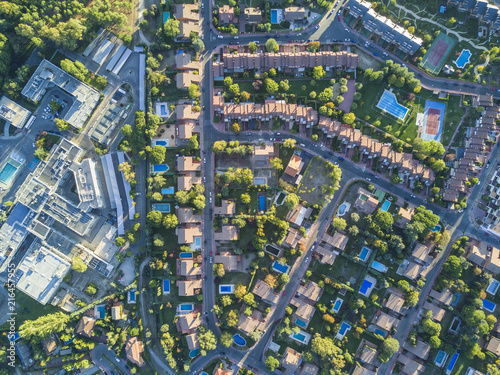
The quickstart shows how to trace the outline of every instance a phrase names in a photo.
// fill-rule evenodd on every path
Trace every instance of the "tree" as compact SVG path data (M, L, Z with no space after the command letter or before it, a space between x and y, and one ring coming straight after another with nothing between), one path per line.
M221 300L224 307L231 305L233 302L232 298L228 295L223 295Z
M194 51L198 53L204 51L205 47L204 43L199 37L192 42L192 44Z
M199 333L198 338L199 343L201 351L208 351L213 350L216 348L217 344L217 339L213 332L210 330L208 330L204 333Z
M151 199L154 201L159 202L163 199L163 195L161 193L157 192L156 192L152 194Z
M133 132L133 130L131 126L127 124L126 124L121 128L121 132L124 137L129 138L132 136Z
M441 347L441 341L438 336L431 336L428 341L429 341L429 344L432 349L437 349Z
M57 312L53 314L43 315L35 320L28 320L24 321L19 328L19 333L23 339L34 342L39 342L48 337L53 333L61 332L67 328L67 323L69 322L70 316L61 312Z
M279 90L279 84L275 81L270 78L266 78L264 82L265 82L266 87L266 91L270 94L274 94L278 92Z
M166 149L165 147L160 145L155 145L152 149L149 155L151 164L161 164L164 162L166 153Z
M411 290L409 281L403 280L399 280L398 283L398 289L405 293L409 292Z
M265 363L266 367L269 371L274 371L279 366L280 362L272 356L268 356L266 359Z
M225 272L223 264L214 264L213 269L214 274L218 277L221 278L225 275Z
M283 143L283 146L286 148L294 148L296 143L296 140L294 139L292 139L288 138L290 139L285 139Z
M232 130L235 134L239 134L241 131L241 126L236 122L234 122L231 126L231 132Z
M319 100L324 103L326 103L332 100L333 96L333 90L330 88L325 88L318 96L318 100Z
M200 87L199 85L195 83L191 83L189 87L188 88L188 94L189 98L194 99L198 98L201 96ZM238 89L239 91L239 86Z
M383 362L387 362L392 356L394 354L399 350L399 343L396 339L392 338L386 338L382 344L379 348L379 357L377 358Z
M248 45L248 47L251 53L254 54L257 49L258 48L256 43L254 42L250 42Z
M233 83L233 81L232 77L228 76L224 78L224 84L226 87L230 87Z
M152 227L158 228L160 227L162 223L163 217L162 213L159 211L151 211L147 213L146 218L146 223Z
M239 299L243 298L246 293L247 288L246 287L246 286L240 283L235 284L235 288L234 292L235 298Z
M460 260L457 256L451 255L450 255L446 262L443 265L443 271L451 277L451 278L456 279L460 278L460 277L462 273L462 266Z
M334 217L331 224L334 229L339 230L343 230L345 229L347 225L346 221L342 218L338 217Z
M287 195L284 202L285 207L289 210L290 210L296 207L299 203L299 198L295 193L291 193Z
M227 142L223 140L219 141L216 141L213 146L212 149L215 154L218 154L224 151L227 146Z
M413 307L417 305L419 298L419 292L415 290L411 290L413 291L409 291L405 298L405 304L410 307Z
M228 332L226 331L222 333L220 337L220 341L223 346L227 348L231 346L233 343L233 336Z
M227 326L229 327L233 327L237 325L238 324L239 316L238 311L236 310L231 310L228 314L226 321Z
M330 337L323 338L318 332L311 341L311 351L319 356L321 359L326 360L335 368L343 368L345 365L345 361L342 349L338 347Z
M119 236L115 238L115 245L119 247L121 247L125 245L126 243L126 239L124 237L120 236Z
M278 52L279 50L279 46L276 40L272 38L271 38L266 41L265 45L267 52Z
M255 303L254 295L251 293L246 293L243 298L244 303L249 306L253 306Z
M180 21L177 20L173 18L169 18L165 23L164 26L164 30L165 36L170 37L168 38L173 38L180 34Z
M249 204L251 201L251 196L247 193L243 193L242 195L241 193L240 199L243 204Z
M284 273L280 275L279 279L280 283L284 285L288 284L288 283L290 280L289 275Z
M421 324L422 324L422 328L424 332L432 336L439 336L439 335L441 331L441 325L438 323L431 320L433 319L426 317L424 319L423 317Z
M315 66L313 69L313 78L317 80L324 78L326 74L326 72L323 67L324 66L318 65L320 66Z
M283 169L284 167L281 159L276 157L272 159L270 163L272 167L278 171L284 170Z
M352 112L344 114L342 119L344 123L348 124L352 124L355 120L355 116Z
M163 220L163 225L166 229L175 228L179 223L177 216L174 214L166 214Z
M72 260L72 270L77 271L75 272L81 273L85 272L87 270L87 266L79 256L75 256Z
M434 171L439 172L443 170L446 166L444 161L440 159L433 163L431 167Z
M229 86L228 91L233 97L239 96L240 92L240 89L238 84L236 83Z
M446 22L446 26L449 28L453 27L455 24L456 23L456 19L454 17L450 17Z
M374 221L382 230L386 230L386 231L391 229L394 221L392 216L389 212L385 211L379 211L375 216Z
M284 80L279 82L279 87L281 91L286 92L290 89L289 81L288 80Z
M64 131L70 128L70 126L68 122L62 119L56 118L55 120L56 126L59 130L60 131Z
M359 233L359 228L355 225L349 227L348 232L351 237L356 237Z

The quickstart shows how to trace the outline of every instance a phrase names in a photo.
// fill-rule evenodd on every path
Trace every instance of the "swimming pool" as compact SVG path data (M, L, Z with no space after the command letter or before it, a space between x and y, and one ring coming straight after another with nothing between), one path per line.
M190 352L189 354L190 358L194 358L200 353L200 349L195 349L191 351Z
M163 147L167 146L167 142L163 140L158 140L154 143L156 143L156 145L165 146Z
M487 310L488 311L493 313L496 307L496 304L486 299L484 299L483 302L483 309Z
M307 327L307 323L299 319L296 319L295 324L303 328L306 328Z
M180 253L179 257L182 259L192 259L193 257L193 253L191 252L188 252L184 253Z
M350 208L350 204L346 202L344 202L339 206L338 211L338 215L339 217L344 215L349 209Z
M219 285L219 294L233 294L234 292L234 284L227 284L223 285Z
M166 279L167 280L163 280L162 284L163 294L164 295L170 294L170 280Z
M9 184L17 171L17 168L13 165L9 163L6 163L0 173L0 181L1 181L5 184Z
M366 262L368 258L372 251L372 250L366 247L363 247L359 255L360 260L364 262Z
M437 225L432 229L430 230L433 232L439 232L441 230L441 226L439 224Z
M449 331L456 333L458 333L458 330L460 326L460 318L456 317L455 316L450 326Z
M400 120L404 120L405 117L409 110L409 109L398 103L396 96L392 92L385 90L377 105L376 106L380 109L400 119Z
M340 327L339 331L336 336L336 337L338 340L342 340L347 332L347 331L351 329L351 327L348 323L344 322L343 321Z
M273 245L267 244L265 247L265 251L277 257L280 255L281 250Z
M133 291L129 291L128 294L128 303L135 303L136 301L136 293L134 289Z
M201 237L196 237L194 238L195 242L195 246L200 247L201 245Z
M391 202L387 200L385 200L380 210L380 211L384 212L388 211L389 208L391 204Z
M271 9L271 24L277 24L278 22L278 14L276 9Z
M469 64L470 62L470 58L472 54L469 49L463 49L460 55L456 61L455 60L455 65L459 68L461 69L465 67L465 65Z
M383 273L387 272L388 268L388 267L376 261L373 261L371 265L371 269L372 268L382 273Z
M447 367L446 372L447 375L451 374L452 371L458 359L460 352L461 351L457 351L452 357Z
M295 333L293 337L300 341L304 341L306 337L304 334L300 333Z
M437 367L442 367L444 364L447 358L447 353L443 351L440 350L436 356L436 357L434 362Z
M174 194L174 187L170 187L166 188L162 188L161 191L162 194Z
M272 264L272 268L277 272L282 273L288 273L290 266L284 264L278 261L276 261Z
M374 330L374 334L375 333L383 337L384 339L387 335L387 332L384 331L378 328L375 328Z
M184 312L190 312L194 310L194 304L180 304L178 307L179 311Z
M160 172L167 172L169 170L169 166L166 164L155 164L157 165L153 165L152 168L153 172L157 173Z
M460 294L456 293L457 294L454 294L451 304L452 306L456 306L460 298Z
M164 213L169 213L170 211L170 204L168 203L154 203L153 205L152 203L152 208L154 211L158 211Z
M165 24L170 17L170 12L163 12L163 21Z
M267 178L261 177L255 177L254 180L254 185L266 185L267 183Z
M332 309L330 310L334 313L338 313L343 303L343 300L341 298L337 297L337 298Z
M500 285L500 283L498 280L494 279L492 279L486 290L486 292L492 295L496 295L497 292Z
M265 200L266 199L264 195L259 195L258 199L259 211L264 211L266 207Z
M364 280L360 289L360 293L364 295L368 292L368 291L373 285L373 283L367 280Z
M235 334L233 337L233 341L236 345L241 346L245 346L246 344L246 340L239 334Z

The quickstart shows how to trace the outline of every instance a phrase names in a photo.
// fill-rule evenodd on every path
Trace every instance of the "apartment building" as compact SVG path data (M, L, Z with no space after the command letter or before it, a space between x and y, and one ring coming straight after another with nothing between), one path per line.
M485 0L448 0L446 5L456 7L461 12L466 12L469 18L478 19L479 25L487 28L490 35L500 35L500 9L498 5L490 4Z

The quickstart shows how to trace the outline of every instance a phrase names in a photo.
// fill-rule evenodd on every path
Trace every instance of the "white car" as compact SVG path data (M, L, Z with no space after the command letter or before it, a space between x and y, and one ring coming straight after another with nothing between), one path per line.
M222 35L218 35L219 40L220 39L223 39L223 36Z
M212 257L210 257L210 264L212 264Z
M204 159L204 163L206 163L206 158L204 157L203 161Z

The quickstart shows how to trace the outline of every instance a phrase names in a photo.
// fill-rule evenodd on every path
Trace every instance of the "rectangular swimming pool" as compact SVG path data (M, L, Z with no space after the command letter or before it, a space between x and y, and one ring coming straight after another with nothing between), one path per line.
M374 329L374 333L375 333L385 338L387 335L388 334L384 331L378 328L376 328Z
M373 261L371 267L372 268L382 273L383 273L387 272L388 268L388 267L376 261Z
M219 293L222 294L233 294L234 292L234 284L226 284L224 285L219 285Z
M496 304L486 299L484 299L483 302L483 309L487 310L488 311L493 313L496 307Z
M389 91L385 90L377 105L376 106L380 109L388 113L401 120L404 120L409 110L409 109L402 105L398 103L397 99L394 93Z
M387 200L385 200L380 210L381 211L383 212L388 211L389 208L391 204L391 202Z
M255 177L254 180L254 185L266 185L267 183L267 178L261 177Z
M179 306L179 310L183 312L189 312L193 311L194 307L194 305L192 304L180 304Z
M182 259L192 259L193 257L193 253L191 252L187 252L183 253L180 253L179 257Z
M167 172L169 170L169 166L166 164L157 164L152 166L152 171L156 173Z
M164 295L169 294L170 294L170 280L166 279L167 280L163 280L162 284L163 292Z
M263 211L267 208L266 207L265 201L266 199L264 195L260 195L258 198L259 211Z
M338 313L343 303L343 301L342 299L337 297L337 298L332 309L330 310L334 313Z
M460 354L460 351L457 351L452 357L447 367L446 372L447 375L450 375L457 361Z
M271 24L277 24L278 22L278 17L277 10L275 9L271 9Z
M441 367L443 366L445 361L447 357L446 352L440 350L436 356L435 360L434 362L437 367Z
M0 173L0 181L1 181L5 184L9 184L17 171L17 168L13 165L7 162Z
M290 266L284 264L278 261L276 261L272 264L272 268L276 271L282 273L288 273Z
M164 213L169 213L170 211L170 204L168 203L154 203L153 205L152 203L152 208L154 211L158 211Z
M301 341L305 341L303 340L307 337L303 334L299 333L296 334L295 333L293 337L298 340Z
M195 244L197 247L201 246L201 237L195 237Z
M372 282L368 281L369 280L364 280L360 289L360 293L364 295L366 294L369 289L373 286Z
M497 292L500 285L500 283L498 280L494 279L492 279L489 285L486 290L486 292L492 295L495 295Z
M307 323L299 319L296 319L296 323L295 321L296 325L297 325L303 328L307 327Z
M170 187L166 188L162 188L161 190L161 193L166 195L170 194L174 194L174 187Z
M165 24L170 17L170 12L163 12L163 21ZM161 114L164 115L166 114Z
M371 253L371 249L367 248L368 247L363 247L359 255L360 260L364 262L366 262L368 258Z

